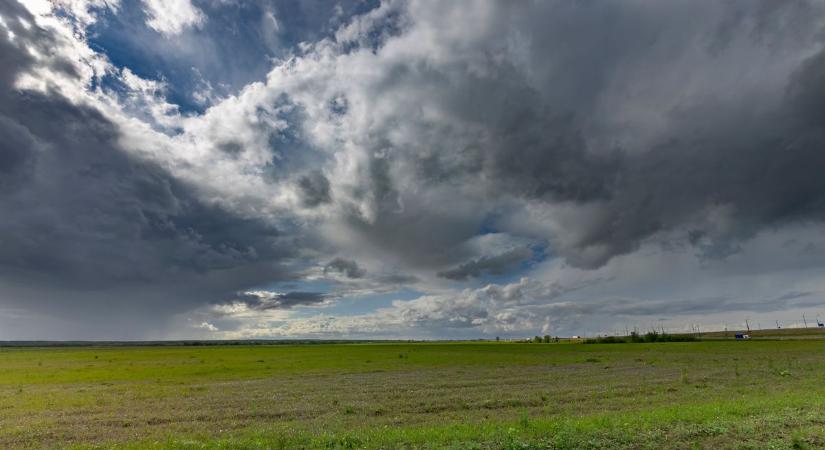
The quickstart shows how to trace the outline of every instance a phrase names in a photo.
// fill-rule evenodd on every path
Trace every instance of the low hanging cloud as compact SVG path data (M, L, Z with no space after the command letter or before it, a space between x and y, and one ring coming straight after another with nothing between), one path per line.
M318 292L303 292L297 291L281 293L266 291L246 291L237 299L241 302L245 304L248 308L256 310L283 309L289 309L296 306L301 306L312 305L322 303L328 300L330 295Z
M335 258L324 266L324 273L339 273L349 278L355 279L364 277L366 274L366 270L358 266L358 264L354 261L341 258Z
M504 273L513 266L530 258L534 255L529 248L516 248L501 254L474 259L462 264L457 267L438 273L438 276L449 279L458 281L481 276L484 273L495 275L499 275Z

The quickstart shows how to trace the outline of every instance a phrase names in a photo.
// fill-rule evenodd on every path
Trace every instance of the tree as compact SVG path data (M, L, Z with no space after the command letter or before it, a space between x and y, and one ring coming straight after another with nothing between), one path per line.
M536 343L540 343L542 342L542 338L540 336L536 336L533 338L533 342Z
M551 341L551 337L549 335L545 335L543 338L543 342L546 343L550 343Z

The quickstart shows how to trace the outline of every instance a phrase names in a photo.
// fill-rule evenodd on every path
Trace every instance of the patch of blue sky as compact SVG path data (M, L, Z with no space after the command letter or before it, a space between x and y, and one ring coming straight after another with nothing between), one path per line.
M164 81L168 85L167 102L178 105L182 113L200 113L210 106L210 99L235 94L251 82L264 80L274 61L296 53L299 43L316 41L331 35L340 23L347 23L353 15L365 12L377 6L375 1L327 2L323 1L231 2L194 1L194 5L202 11L206 19L201 25L187 28L177 35L164 35L148 27L142 3L134 0L127 0L116 10L104 8L98 10L98 20L86 30L90 47L104 54L118 67L127 67L138 76L147 79Z

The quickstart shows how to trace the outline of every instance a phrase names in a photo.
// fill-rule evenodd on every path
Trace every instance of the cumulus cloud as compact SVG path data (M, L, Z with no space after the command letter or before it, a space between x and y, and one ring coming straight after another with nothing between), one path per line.
M477 277L484 273L497 274L501 274L516 264L532 257L532 252L526 248L517 248L506 252L492 256L487 256L472 260L462 264L457 267L438 273L439 276L454 280L465 280L472 277Z
M194 6L190 0L142 0L147 18L147 25L158 32L168 36L174 35L179 33L188 27L200 25L206 20L201 10Z
M814 236L816 228L798 227L794 230L761 232L736 257L736 263L698 258L688 248L668 249L649 243L639 252L615 258L598 270L579 269L552 260L532 273L533 278L523 278L514 283L488 284L480 287L420 296L410 300L396 300L389 306L370 313L334 316L322 313L290 320L252 320L239 322L225 332L227 337L289 336L320 337L336 336L361 337L464 337L491 336L524 337L539 334L568 335L659 329L675 332L690 330L696 322L715 329L745 327L745 319L753 323L794 325L806 310L810 318L825 308L825 286L819 278L825 259L809 251L812 238L820 246L822 239ZM776 271L778 267L788 268L790 261L796 259L805 270ZM782 246L787 249L788 260L770 260Z
M444 333L455 335L468 331L472 333L500 333L511 334L544 327L547 317L538 312L548 307L547 302L576 287L564 287L558 284L536 283L524 278L517 282L504 285L489 285L476 289L466 289L455 294L427 295L408 301L396 300L392 305L369 314L335 317L319 315L310 318L291 320L276 326L258 324L233 331L227 335L250 337L264 335L295 336L313 336L338 335L362 337L399 335L404 336L437 336Z
M212 324L208 322L203 322L196 326L197 327L208 331L215 332L220 330L217 327Z

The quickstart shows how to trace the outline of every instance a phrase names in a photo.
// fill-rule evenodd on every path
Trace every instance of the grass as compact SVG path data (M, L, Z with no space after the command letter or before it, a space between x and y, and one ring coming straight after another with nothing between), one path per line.
M545 448L825 448L825 346L814 340L758 341L754 340L619 344L422 343L250 346L91 348L0 348L0 448L381 448L518 449Z

